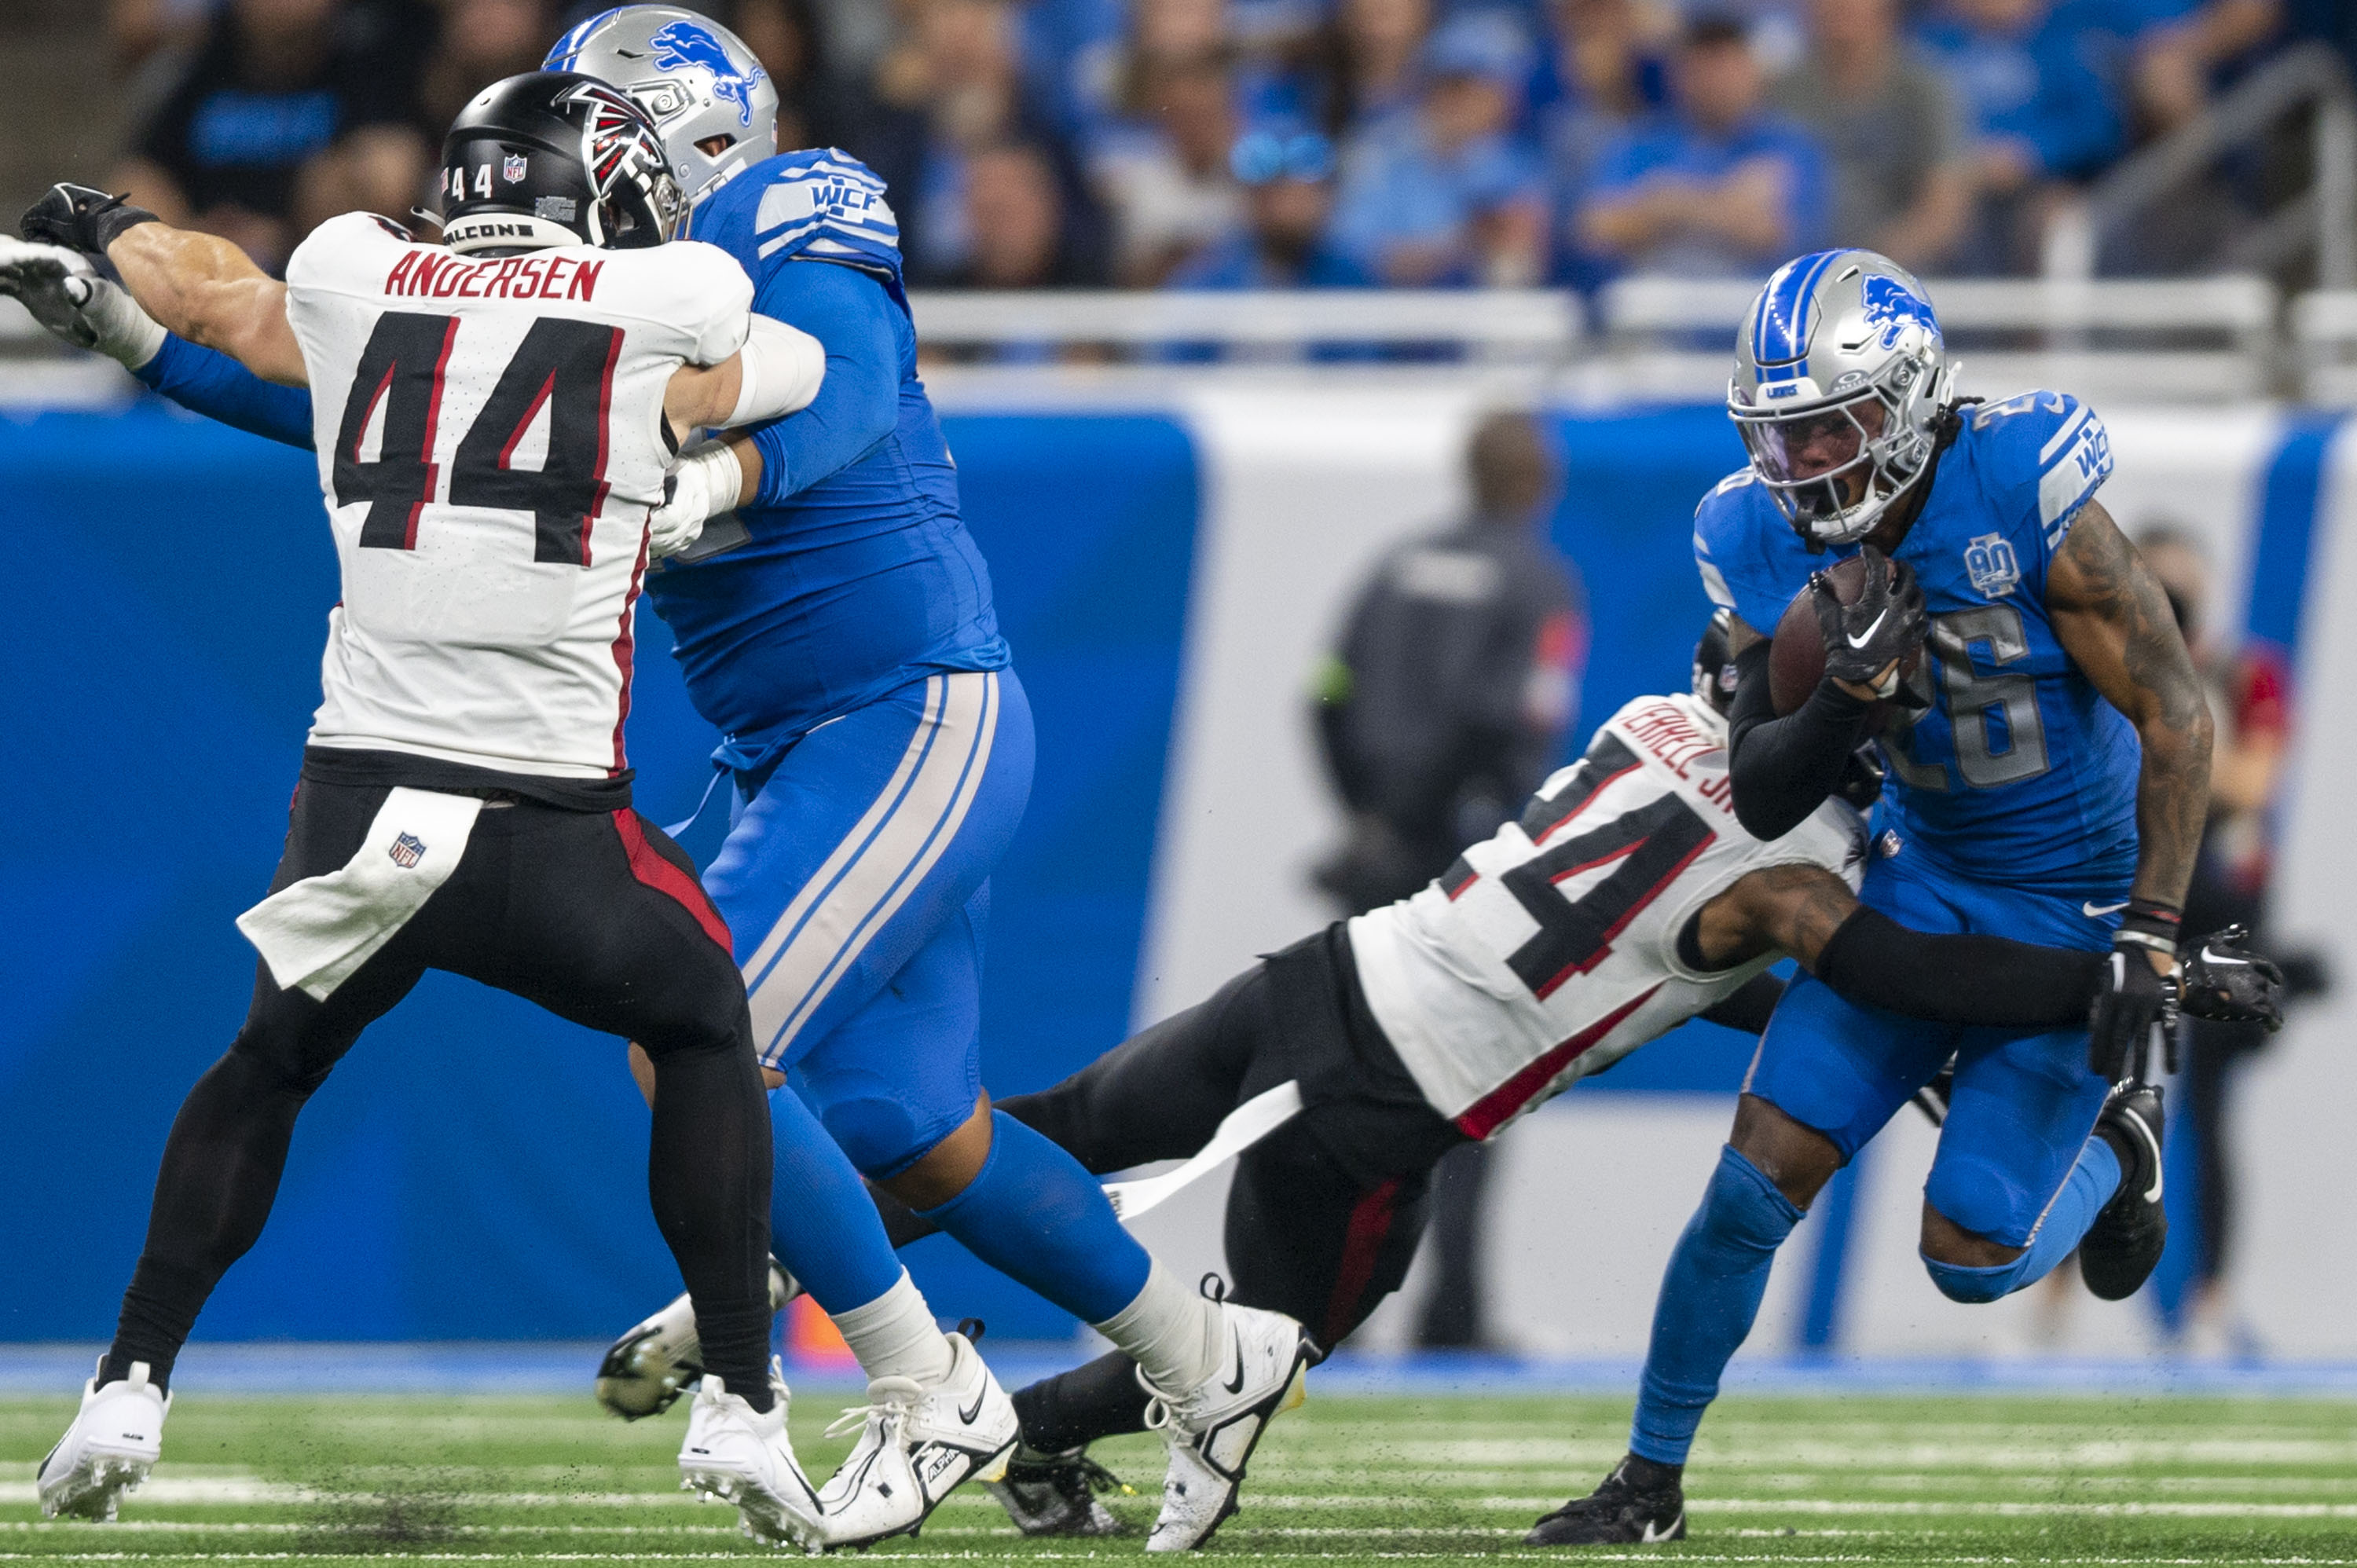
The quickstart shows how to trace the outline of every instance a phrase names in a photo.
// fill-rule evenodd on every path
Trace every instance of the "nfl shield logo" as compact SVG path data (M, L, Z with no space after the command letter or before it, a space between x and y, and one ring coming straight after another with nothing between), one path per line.
M2008 596L2019 583L2018 563L2010 542L1995 532L1973 538L1964 553L1964 561L1974 588L1986 597L1993 598Z
M521 183L526 177L528 163L527 155L509 154L504 156L502 164L502 178L509 183Z
M401 832L389 850L390 856L396 865L404 868L414 868L418 865L426 847L417 837L406 832Z

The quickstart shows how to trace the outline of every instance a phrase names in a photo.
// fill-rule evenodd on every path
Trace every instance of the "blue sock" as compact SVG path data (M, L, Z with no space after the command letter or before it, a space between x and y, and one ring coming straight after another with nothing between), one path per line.
M1766 1288L1775 1251L1803 1215L1740 1153L1725 1145L1701 1206L1680 1238L1660 1291L1631 1434L1631 1452L1656 1463L1683 1466L1704 1412L1717 1394L1720 1374L1750 1329Z
M993 1112L993 1149L974 1179L954 1198L920 1215L937 1223L984 1262L1090 1324L1103 1323L1131 1305L1144 1288L1153 1262L1149 1255L1122 1227L1100 1185L1066 1150L1001 1112Z
M1924 1266L1940 1291L1955 1301L1976 1304L1994 1301L2037 1282L2071 1254L2117 1187L2122 1176L2116 1154L2104 1138L2092 1135L2022 1255L2009 1263L1989 1267L1964 1267L1924 1257Z
M771 1223L773 1253L820 1305L832 1316L872 1303L897 1283L903 1271L856 1170L794 1090L785 1086L770 1091L774 1159Z

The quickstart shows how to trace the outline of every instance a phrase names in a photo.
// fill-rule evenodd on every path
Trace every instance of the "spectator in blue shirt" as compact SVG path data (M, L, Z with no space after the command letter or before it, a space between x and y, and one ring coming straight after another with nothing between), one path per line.
M1411 111L1377 118L1356 134L1345 153L1334 221L1335 242L1385 284L1407 286L1529 285L1541 275L1545 233L1543 172L1534 153L1512 134L1533 65L1529 44L1509 18L1493 12L1459 16L1434 34L1420 60L1423 85Z
M2101 68L2113 34L2089 25L2094 18L2073 5L2056 6L2051 0L1946 0L1918 35L1956 83L1979 145L1975 160L1984 191L2014 193L2040 180L2083 178L2096 173L2122 149L2122 118Z
M431 19L398 0L231 0L220 9L135 140L131 157L112 175L110 186L172 222L222 234L274 271L306 232L328 217L356 209L401 213L422 195L432 151L410 125L423 44L431 37Z
M1817 142L1797 124L1762 109L1766 82L1740 25L1724 17L1706 17L1688 24L1672 70L1673 110L1629 131L1608 153L1577 214L1577 234L1585 248L1613 259L1628 270L1695 276L1763 276L1790 254L1816 247L1825 228L1828 202L1827 162Z
M1332 200L1335 152L1325 135L1301 130L1259 129L1239 138L1230 158L1232 173L1246 191L1245 221L1182 266L1170 277L1171 287L1211 290L1356 287L1372 285L1375 280L1362 266L1330 242L1327 232Z
M1550 188L1555 281L1583 290L1593 289L1611 274L1611 259L1587 251L1580 242L1577 216L1606 156L1634 124L1662 109L1667 101L1668 38L1659 35L1659 13L1635 0L1551 0L1552 48L1542 60L1533 91L1534 116Z

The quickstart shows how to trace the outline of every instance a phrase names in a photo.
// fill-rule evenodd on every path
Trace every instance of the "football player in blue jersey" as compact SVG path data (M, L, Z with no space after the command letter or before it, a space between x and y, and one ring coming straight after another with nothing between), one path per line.
M1927 1026L1846 1000L1803 973L1777 1007L1749 1074L1728 1144L1671 1260L1658 1301L1628 1455L1598 1489L1540 1520L1528 1541L1542 1545L1665 1541L1684 1535L1682 1466L1726 1364L1750 1330L1776 1251L1828 1179L1953 1058L1953 1088L1921 1208L1921 1256L1937 1289L1958 1302L1990 1302L2035 1282L2076 1250L2094 1294L2119 1300L2141 1285L2162 1250L2160 1091L2141 1081L2176 961L2179 917L2203 823L2212 726L2199 681L2162 591L2093 496L2113 465L2103 422L2073 396L2040 390L1992 404L1960 399L1932 303L1917 279L1875 252L1846 249L1802 256L1775 272L1741 328L1727 406L1752 459L1701 501L1693 542L1706 592L1732 613L1739 682L1730 723L1733 800L1747 830L1770 841L1788 832L1836 787L1848 752L1884 712L1901 719L1880 736L1891 768L1885 822L1859 898L1924 932L1984 932L2110 953L2088 1027L2050 1031ZM1824 641L1824 677L1782 717L1772 702L1770 639L1803 594ZM1864 557L1863 589L1846 607L1822 569L1851 554Z
M1230 1509L1252 1440L1297 1392L1312 1344L1291 1317L1199 1296L1125 1232L1098 1184L1065 1150L993 1109L979 1082L979 981L991 871L1025 807L1034 756L1029 712L994 617L987 568L960 519L955 469L922 382L885 187L857 160L833 148L773 155L776 91L742 41L703 16L669 5L630 5L590 17L557 40L546 65L603 78L648 109L693 209L684 234L726 250L755 281L755 312L809 333L825 350L820 390L801 412L686 455L655 524L655 550L672 557L646 579L699 712L721 730L731 830L705 882L732 932L772 1098L780 1201L771 1217L777 1253L840 1327L872 1380L862 1442L821 1496L832 1544L857 1544L917 1527L951 1485L991 1467L1016 1436L1015 1414L958 1337L944 1337L896 1259L857 1179L863 1174L931 1219L985 1261L1092 1325L1135 1359L1164 1410L1170 1468L1152 1549L1199 1546ZM149 385L200 412L292 445L310 446L308 399L164 332L109 284L0 256L0 281L63 334L121 358ZM694 1321L683 1300L619 1346L608 1373L660 1361L676 1382L695 1374ZM795 1069L811 1103L780 1085Z

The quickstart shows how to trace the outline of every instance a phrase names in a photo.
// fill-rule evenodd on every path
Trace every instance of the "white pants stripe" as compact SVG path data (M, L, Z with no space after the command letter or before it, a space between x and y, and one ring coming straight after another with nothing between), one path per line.
M788 906L743 965L757 1044L766 1063L781 1064L801 1030L869 942L920 885L957 834L987 770L999 713L999 676L992 671L960 671L928 678L924 710L892 775L877 799Z

